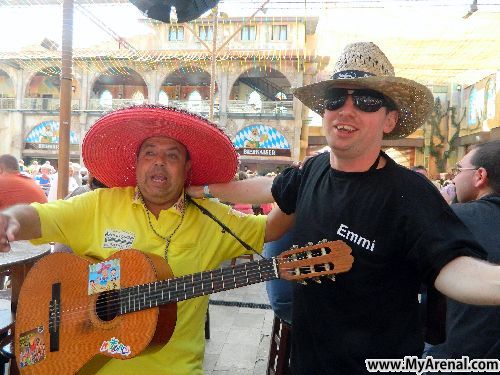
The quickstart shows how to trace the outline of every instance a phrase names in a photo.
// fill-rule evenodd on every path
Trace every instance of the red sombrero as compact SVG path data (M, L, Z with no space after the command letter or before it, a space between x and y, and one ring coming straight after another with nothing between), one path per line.
M130 107L114 111L97 120L87 133L84 139L82 148L83 160L90 173L107 186L113 187L136 186L136 164L137 152L145 139L156 136L162 136L174 139L183 144L188 150L191 162L191 184L198 185L227 182L233 179L238 165L238 156L232 143L225 133L214 124L199 116L179 109L153 105Z

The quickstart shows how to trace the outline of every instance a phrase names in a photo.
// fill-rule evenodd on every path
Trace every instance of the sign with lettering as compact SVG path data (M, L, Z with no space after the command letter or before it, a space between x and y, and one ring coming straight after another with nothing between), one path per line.
M274 128L272 127L260 124L255 124L244 128L237 133L233 141L233 143L239 154L246 156L291 156L290 146L284 135Z

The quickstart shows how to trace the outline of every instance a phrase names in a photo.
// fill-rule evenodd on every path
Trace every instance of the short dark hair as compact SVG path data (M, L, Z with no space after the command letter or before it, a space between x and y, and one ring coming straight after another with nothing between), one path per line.
M414 171L421 170L425 170L426 172L426 168L422 165L418 165L410 168L412 169L410 170Z
M5 169L9 171L19 171L19 164L17 159L13 156L8 154L5 154L0 156L0 165L3 165L4 169Z
M489 184L495 194L500 194L500 140L495 140L476 145L473 149L475 152L471 158L471 164L476 167L483 167L487 172Z

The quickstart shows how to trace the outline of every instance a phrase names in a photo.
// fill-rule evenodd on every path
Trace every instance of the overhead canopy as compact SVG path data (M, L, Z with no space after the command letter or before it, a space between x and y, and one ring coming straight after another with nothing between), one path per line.
M500 2L496 0L477 0L477 11L470 13L472 0L270 0L251 24L260 27L264 21L278 25L286 17L298 17L301 21L305 19L308 38L316 38L316 50L309 42L306 49L290 49L285 55L331 56L330 64L334 64L345 44L356 41L372 41L378 44L391 60L398 76L407 77L428 85L471 84L492 73L500 71ZM74 49L75 66L79 66L79 59L95 59L105 64L108 60L115 64L113 58L129 59L140 63L168 59L187 60L194 50L165 49L166 46L145 41L160 41L159 33L166 33L162 25L147 19L132 5L124 0L80 0L75 12ZM60 0L11 0L0 5L0 19L2 26L17 38L3 38L0 42L0 60L16 61L23 67L38 67L43 59L60 59L60 52L40 47L40 41L46 37L60 45L61 26ZM230 23L238 16L242 21L262 5L265 0L219 0L218 11L230 18L220 18ZM112 42L112 37L81 13L82 4L109 28L121 37L130 41L138 51L129 51ZM241 51L229 48L218 55L219 59L241 58L243 53L250 57L254 54L276 57L271 49L263 50ZM319 17L315 35L313 31L315 23L306 17ZM188 0L178 0L179 3L190 4ZM164 0L170 4L174 0ZM148 0L152 3L160 0Z
M500 71L500 3L488 1L490 6L478 4L478 10L465 18L473 0L447 2L431 0L429 1L382 1L374 4L386 3L384 7L349 7L331 5L320 18L317 30L318 40L317 54L331 56L330 64L334 64L341 51L346 44L357 41L371 41L376 43L386 54L395 67L396 75L416 80L424 84L447 84L452 83L471 84L491 73Z

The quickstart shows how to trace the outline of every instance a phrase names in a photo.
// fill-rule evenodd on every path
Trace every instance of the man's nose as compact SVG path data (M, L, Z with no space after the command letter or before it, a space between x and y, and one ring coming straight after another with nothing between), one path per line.
M351 94L348 94L346 98L345 102L341 108L340 106L340 112L346 111L350 111L354 109L355 107Z
M163 153L158 153L155 158L154 160L154 164L157 165L165 165L166 163L166 159L167 159L166 155L162 154Z

